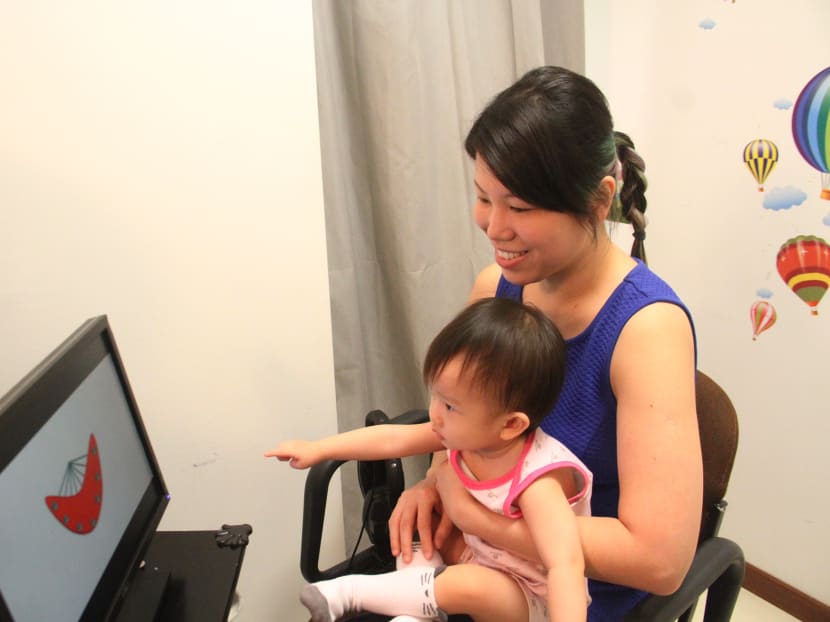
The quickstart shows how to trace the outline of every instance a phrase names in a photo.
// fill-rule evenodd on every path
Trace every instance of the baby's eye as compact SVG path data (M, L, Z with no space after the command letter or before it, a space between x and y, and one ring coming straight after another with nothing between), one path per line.
M451 411L455 410L452 404L446 403L444 404L447 411Z

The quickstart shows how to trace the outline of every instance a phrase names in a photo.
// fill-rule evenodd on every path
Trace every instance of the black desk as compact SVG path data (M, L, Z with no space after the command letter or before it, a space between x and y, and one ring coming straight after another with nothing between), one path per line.
M227 618L231 605L245 550L245 545L234 547L218 545L216 539L216 531L158 531L155 535L144 557L145 565L138 572L117 618L118 622L148 621L148 614L145 604L164 592L157 615L153 618L153 611L149 612L149 619L158 622L224 622Z

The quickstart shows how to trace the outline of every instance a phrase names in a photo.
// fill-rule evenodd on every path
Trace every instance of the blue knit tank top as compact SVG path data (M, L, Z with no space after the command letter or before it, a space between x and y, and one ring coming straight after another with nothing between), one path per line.
M616 423L617 402L610 385L610 362L620 332L631 317L643 307L658 302L668 302L681 306L692 323L691 314L672 289L639 261L610 296L589 326L579 335L566 341L568 351L566 375L562 392L552 412L546 417L541 426L543 430L567 446L594 474L594 483L591 508L593 516L617 517L619 496L619 476L617 468ZM590 579L589 588L592 600L588 613L588 622L617 621L644 596L645 592ZM502 276L497 287L496 296L522 300L522 287L510 283Z

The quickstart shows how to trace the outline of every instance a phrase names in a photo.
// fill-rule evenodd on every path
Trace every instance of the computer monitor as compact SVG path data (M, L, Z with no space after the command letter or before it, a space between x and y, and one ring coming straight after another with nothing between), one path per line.
M59 621L99 622L113 618L168 503L169 496L126 376L106 315L88 320L0 400L0 621L28 622Z

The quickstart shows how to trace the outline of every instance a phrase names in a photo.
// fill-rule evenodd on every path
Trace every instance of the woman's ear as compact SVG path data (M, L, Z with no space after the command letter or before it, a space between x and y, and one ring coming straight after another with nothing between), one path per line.
M511 440L523 434L530 427L530 421L528 416L524 412L517 411L506 414L501 430L501 438L504 440Z
M597 222L603 222L607 219L613 205L615 196L617 189L617 182L614 177L607 175L600 182L597 193L597 199L595 208L597 211Z

